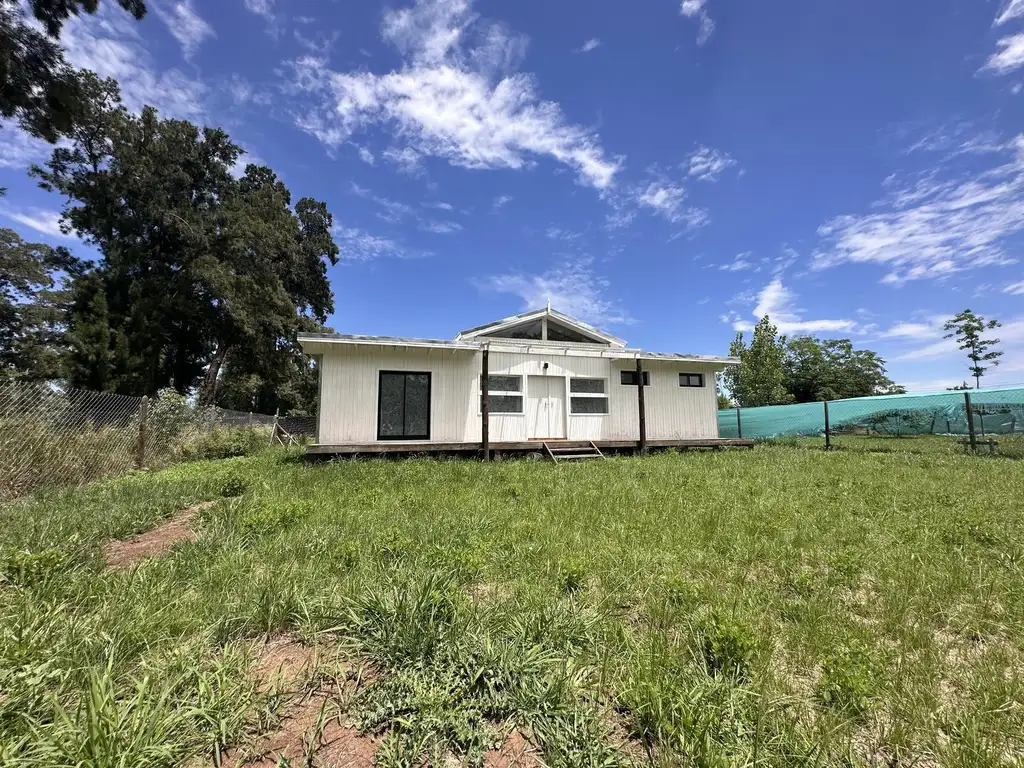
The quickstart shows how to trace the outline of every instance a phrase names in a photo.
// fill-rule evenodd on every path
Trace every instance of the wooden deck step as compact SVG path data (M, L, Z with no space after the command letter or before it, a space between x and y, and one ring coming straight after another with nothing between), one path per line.
M563 460L576 461L590 459L600 459L602 460L607 459L594 442L590 441L586 446L573 445L567 446L556 444L543 443L547 453L554 463L558 463Z

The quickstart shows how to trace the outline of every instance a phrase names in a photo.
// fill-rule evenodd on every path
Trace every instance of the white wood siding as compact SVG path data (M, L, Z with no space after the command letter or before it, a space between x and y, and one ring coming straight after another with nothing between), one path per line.
M382 369L431 372L431 440L438 442L479 441L482 434L478 395L481 356L478 352L429 349L340 345L321 356L321 405L318 440L321 444L376 442L379 374ZM635 440L639 437L637 387L620 385L620 370L635 369L635 361L551 354L492 351L489 357L489 373L523 376L524 391L531 375L558 377L566 388L567 437L571 440ZM705 438L718 436L717 403L713 366L660 360L642 362L652 381L645 391L647 433L648 439ZM569 377L605 378L609 402L608 415L571 415ZM529 440L526 414L491 414L490 430L492 443ZM679 372L704 373L704 388L679 387Z

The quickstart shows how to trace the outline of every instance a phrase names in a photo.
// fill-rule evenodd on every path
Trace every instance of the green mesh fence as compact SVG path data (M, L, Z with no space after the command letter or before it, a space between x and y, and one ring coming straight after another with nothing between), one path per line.
M946 447L957 446L969 435L972 420L976 441L996 440L997 446L985 444L984 448L1024 454L1024 387L972 390L968 392L971 405L969 420L966 397L963 391L877 396L828 402L829 430L832 443L837 447L863 447L874 449L897 446L882 439L887 438L934 438L909 442L901 447L911 449L929 444ZM825 426L825 403L818 402L800 404L723 410L719 412L719 429L721 437L770 438L822 438L802 442L809 445L824 444Z

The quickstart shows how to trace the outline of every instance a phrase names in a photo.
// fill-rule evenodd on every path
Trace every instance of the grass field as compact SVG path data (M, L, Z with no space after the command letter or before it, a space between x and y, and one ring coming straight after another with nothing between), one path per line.
M873 434L852 434L840 433L832 436L831 443L833 449L840 451L858 451L884 453L918 453L941 454L952 456L965 456L969 449L961 441L967 440L966 436L948 435L917 435L901 436ZM1007 434L985 435L978 434L976 438L980 444L978 449L979 455L1008 459L1024 459L1024 434ZM825 449L825 436L800 436L796 437L781 437L769 439L764 442L772 445L818 449ZM984 441L993 440L997 443L994 455Z
M367 733L380 766L496 764L493 748L521 734L551 766L676 765L833 765L1008 766L1024 762L1024 463L956 455L811 451L763 445L751 451L662 455L567 466L528 462L368 461L306 466L287 453L192 464L26 499L0 507L0 766L194 766L230 763L261 751L261 736L294 719L295 700L257 674L267 638L296 638L319 649L302 685L320 704L297 765L330 765L331 754L315 750L319 736L335 723ZM202 500L217 500L197 515L198 539L128 569L106 569L102 543L146 530Z

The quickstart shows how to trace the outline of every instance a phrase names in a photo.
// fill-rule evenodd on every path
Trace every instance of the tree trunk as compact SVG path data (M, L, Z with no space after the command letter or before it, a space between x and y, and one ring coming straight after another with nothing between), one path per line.
M222 343L218 348L206 371L199 393L198 404L200 408L206 408L214 405L219 381L219 374L228 356L231 347Z

